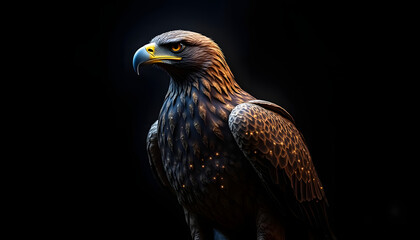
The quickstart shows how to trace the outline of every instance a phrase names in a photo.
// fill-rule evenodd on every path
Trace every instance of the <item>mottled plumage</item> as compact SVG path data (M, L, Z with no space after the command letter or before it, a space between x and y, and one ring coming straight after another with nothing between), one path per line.
M157 121L152 125L147 138L147 147L150 163L160 182L174 193L184 210L186 220L190 228L193 239L213 239L215 228L229 239L247 239L324 238L329 239L334 238L329 229L326 211L327 202L323 188L315 170L312 160L302 135L295 126L293 118L282 108L270 102L258 100L240 88L236 82L219 47L210 39L198 33L177 30L165 33L153 38L150 44L140 49L136 54L133 63L136 70L141 63L154 63L168 72L171 77L169 88Z

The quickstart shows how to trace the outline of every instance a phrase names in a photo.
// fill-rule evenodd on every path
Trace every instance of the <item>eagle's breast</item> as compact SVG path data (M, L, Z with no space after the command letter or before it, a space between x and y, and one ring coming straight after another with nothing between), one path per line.
M232 109L239 103L245 101L241 99L231 98L223 103L216 99L212 99L202 92L199 85L177 89L179 91L169 91L161 110L159 118L159 142L164 168L169 181L177 194L179 202L185 207L189 207L201 212L215 212L215 205L225 201L225 205L233 204L236 198L243 198L241 191L251 195L247 185L248 178L252 170L236 144L228 126L228 117Z

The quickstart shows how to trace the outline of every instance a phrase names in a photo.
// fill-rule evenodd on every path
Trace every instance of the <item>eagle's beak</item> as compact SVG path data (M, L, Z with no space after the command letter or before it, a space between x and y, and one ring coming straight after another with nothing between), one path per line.
M163 60L181 60L182 58L183 57L172 56L170 50L157 47L155 43L149 43L151 44L147 44L136 51L133 58L133 65L134 71L136 71L138 75L139 73L139 69L140 65L144 64L163 63Z

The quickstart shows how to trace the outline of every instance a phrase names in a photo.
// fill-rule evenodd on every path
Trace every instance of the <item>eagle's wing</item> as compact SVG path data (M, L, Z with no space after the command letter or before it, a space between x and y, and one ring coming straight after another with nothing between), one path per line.
M171 189L170 184L167 178L166 174L164 170L161 156L161 152L158 145L158 121L155 121L155 122L151 127L147 136L146 145L147 143L147 152L150 166L156 178L158 178L159 182L166 188Z
M328 225L325 210L327 202L324 191L313 164L309 151L301 134L295 126L293 118L281 107L269 102L260 100L255 100L240 104L233 109L229 117L229 127L234 137L237 144L256 171L268 190L275 199L279 203L281 208L290 210L290 213L299 219L311 224L313 226Z

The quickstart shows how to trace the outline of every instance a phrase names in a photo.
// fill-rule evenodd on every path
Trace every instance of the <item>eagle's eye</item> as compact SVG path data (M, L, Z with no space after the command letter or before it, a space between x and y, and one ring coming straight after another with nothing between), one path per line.
M170 48L172 52L180 52L182 49L183 51L184 45L180 43L174 43L170 45Z

